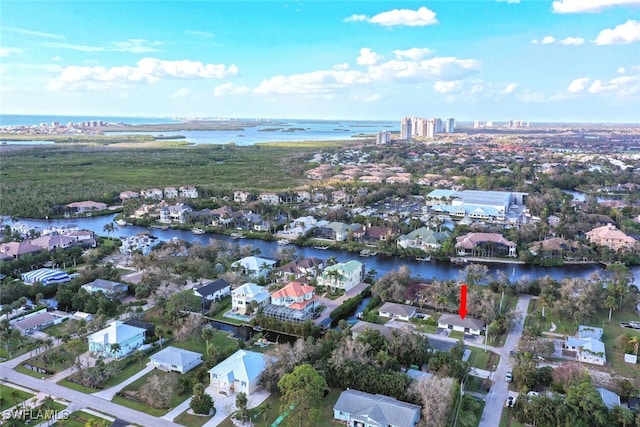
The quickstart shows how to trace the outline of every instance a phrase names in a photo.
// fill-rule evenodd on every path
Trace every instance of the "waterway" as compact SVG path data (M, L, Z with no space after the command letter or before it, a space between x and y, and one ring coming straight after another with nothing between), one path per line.
M377 278L391 271L395 271L404 265L409 266L412 276L425 279L452 280L458 280L463 268L453 266L448 262L419 262L412 259L403 259L395 257L376 256L364 258L355 253L331 249L323 250L310 247L296 247L296 255L304 257L315 257L326 259L333 256L340 262L355 260L365 263L365 271L375 270ZM164 230L133 226L124 226L116 229L111 236L132 236L145 232L149 232L163 241L169 241L174 238L180 239L191 243L198 242L206 245L212 239L232 242L241 245L251 245L260 250L261 255L268 257L274 257L280 247L276 241L265 241L257 239L249 239L233 240L229 236L214 234L195 235L189 231L170 229ZM595 264L571 265L559 267L545 267L517 264L487 264L490 274L496 275L500 270L513 282L523 279L535 279L547 276L557 280L567 277L588 277L594 273L602 272L602 266ZM107 235L103 227L114 220L115 215L109 216L54 220L44 220L18 219L19 223L43 229L54 226L75 225L82 229L90 230L99 235ZM640 266L631 268L636 285L640 286ZM5 218L5 223L12 224L11 219Z

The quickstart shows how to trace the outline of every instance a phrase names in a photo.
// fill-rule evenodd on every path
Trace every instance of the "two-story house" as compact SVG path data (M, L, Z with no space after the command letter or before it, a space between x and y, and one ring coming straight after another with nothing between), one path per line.
M365 265L359 261L351 260L351 261L340 263L325 267L321 275L317 276L318 285L333 289L341 289L345 291L345 293L363 281Z
M253 304L258 308L268 304L270 300L270 295L265 287L249 282L231 291L232 299L232 311L242 314L247 314L247 308Z

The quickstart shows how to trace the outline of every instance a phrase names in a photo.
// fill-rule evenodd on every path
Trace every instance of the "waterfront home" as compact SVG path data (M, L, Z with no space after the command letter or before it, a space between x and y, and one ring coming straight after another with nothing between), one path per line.
M91 294L96 292L100 292L109 298L112 299L118 298L125 295L128 290L128 285L122 283L101 279L97 279L93 281L83 285L81 287Z
M128 325L118 320L112 322L105 328L88 336L89 351L102 356L120 358L128 355L144 344L145 335L145 329ZM115 344L119 345L116 348Z
M140 198L140 193L132 191L124 191L119 194L119 196L120 200L124 202L124 201L132 199L136 199Z
M217 301L229 295L231 291L231 284L224 279L221 278L214 281L208 281L200 286L193 289L194 295L201 298L203 306L209 306L212 301Z
M107 204L101 202L89 201L82 201L80 202L75 202L67 204L66 207L69 212L79 214L100 211L107 210Z
M637 249L639 245L637 240L618 229L617 229L615 225L609 224L595 228L587 232L586 236L589 241L597 245L605 246L615 251L626 248L631 249Z
M447 230L443 231L436 231L425 227L421 227L405 235L399 236L397 240L397 246L406 249L418 249L427 252L439 249L444 241L451 235L451 232Z
M362 224L347 224L340 222L332 222L321 225L319 223L318 226L314 231L314 237L338 241L338 242L347 240L351 238L354 239L358 239L364 234L364 228Z
M606 360L605 345L601 340L603 333L603 329L601 328L583 325L579 325L577 336L573 337L567 337L564 346L563 353L571 356L575 356L576 360L582 362L596 364L601 366L606 364Z
M375 331L379 332L381 335L387 338L391 338L393 329L387 326L368 322L362 321L360 320L351 327L352 338L356 338L363 333L368 330Z
M193 199L199 197L199 194L195 186L182 186L180 187L179 188L179 193L180 197Z
M42 247L34 245L28 242L24 241L22 242L12 242L4 243L0 244L0 260L4 260L17 259L25 255L30 254L34 255L39 253L43 251Z
M363 243L372 245L389 240L393 235L397 235L400 231L399 227L395 226L388 227L384 226L368 226L364 228L364 232L361 239Z
M295 260L275 269L278 282L287 282L301 279L314 278L318 276L326 264L321 258L310 257L297 261Z
M189 213L193 211L191 207L184 205L180 203L175 205L167 206L160 208L160 213L159 222L169 224L175 222L182 224L185 223Z
M414 317L417 311L416 307L408 305L394 303L390 302L386 302L379 310L379 316L393 319L397 319L407 321Z
M516 248L516 244L508 240L498 233L468 233L464 235L457 237L455 247L458 256L470 255L480 257L489 257L502 256L517 257Z
M318 298L315 294L315 287L296 281L290 283L281 289L271 293L271 305L285 306L291 309L303 311L311 311L315 308Z
M372 394L352 389L348 389L341 393L333 408L334 415L334 419L344 423L349 427L415 427L420 419L421 407L417 405L400 401L391 397L379 394Z
M363 281L364 275L365 264L355 260L351 260L352 261L338 263L330 266L325 267L321 275L317 276L318 285L323 286L326 288L337 289L348 291Z
M120 247L120 252L126 255L130 255L135 252L139 252L143 255L146 255L150 253L153 247L159 243L159 239L151 234L145 232L134 236L126 237L121 238L122 243Z
M150 356L150 364L155 368L168 372L176 372L183 374L191 370L203 362L201 353L199 353L170 346Z
M277 261L272 259L253 256L248 256L232 263L230 267L245 276L255 278L255 279L266 278L277 263Z
M74 245L77 240L73 237L57 234L48 234L28 241L33 245L38 246L45 250L49 251L53 251L57 249L66 249Z
M555 237L532 243L529 247L529 251L535 256L537 256L541 259L574 260L577 259L581 260L591 252L588 247L576 241L570 241L560 237Z
M260 353L244 350L239 350L209 370L210 382L209 388L212 390L212 394L217 393L229 396L235 393L242 392L249 396L258 389L261 377L267 366L266 356Z
M249 282L231 291L232 301L232 311L242 314L247 314L248 309L254 302L256 307L262 307L269 303L271 297L265 287Z
M463 319L457 314L442 314L438 320L438 328L447 329L473 335L480 335L485 328L486 324L483 320L477 319L467 316Z

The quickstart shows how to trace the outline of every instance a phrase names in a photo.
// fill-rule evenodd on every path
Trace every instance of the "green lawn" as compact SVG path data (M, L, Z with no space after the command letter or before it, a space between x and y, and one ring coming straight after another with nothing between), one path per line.
M269 427L281 414L280 408L282 404L279 393L272 393L267 400L257 407L249 410L249 414L255 427ZM338 422L333 419L333 408L342 390L335 389L331 389L328 395L322 399L320 406L321 413L318 421L315 425L318 427L327 427L344 426L344 424ZM219 427L233 427L232 421L227 417Z
M187 387L183 392L173 397L169 408L154 408L144 403L119 395L114 396L112 402L144 412L157 417L164 415L188 398L192 393L192 389ZM146 383L150 376L155 374L164 375L168 374L162 371L154 370L125 387L122 391L137 391ZM186 375L191 375L196 372L192 371Z
M30 393L14 388L4 382L0 389L0 395L1 399L0 404L0 411L10 408L24 401L34 397L34 394Z
M635 331L621 327L619 322L625 322L638 319L637 311L629 304L621 310L613 311L612 316L611 323L608 323L608 310L602 310L597 313L597 320L591 323L594 326L602 326L604 330L603 338L602 339L605 345L607 361L610 365L610 370L615 374L633 378L636 380L636 387L640 387L640 377L638 374L640 366L625 363L623 359L624 355L620 350L615 347L615 340L620 334L629 333L633 335L640 335L640 331Z
M188 339L180 342L172 341L170 345L187 350L198 352L206 356L206 347L207 343L202 339L201 334L196 336L192 336ZM213 329L214 333L213 338L209 340L209 343L215 345L218 349L227 348L238 348L238 340L230 336L229 333L215 329Z
M58 380L57 384L86 394L91 394L97 392L98 392L102 389L98 389L90 387L89 387L72 382L66 379L63 379L59 381Z
M192 415L185 411L173 420L173 422L186 426L191 427L200 427L210 420L214 415L208 416L202 416Z
M83 411L77 411L72 413L71 413L67 419L58 421L52 426L61 427L85 427L86 423L92 420L99 422L104 422L106 426L111 424L111 422L101 417L96 416Z
M516 421L511 416L513 411L507 408L503 408L502 414L500 422L499 427L526 427L522 424Z
M475 347L467 347L471 352L472 354L470 358L471 366L481 369L492 371L494 371L495 367L499 363L500 357L499 355L493 352L489 351L485 352L483 349Z

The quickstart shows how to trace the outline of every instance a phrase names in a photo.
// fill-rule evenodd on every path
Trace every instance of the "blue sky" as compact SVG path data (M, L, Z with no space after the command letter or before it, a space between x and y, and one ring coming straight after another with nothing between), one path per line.
M0 10L0 112L19 114L58 114L139 116L382 119L395 120L405 116L455 117L459 120L517 120L553 122L640 122L640 0L563 0L319 1L59 1L3 0Z

